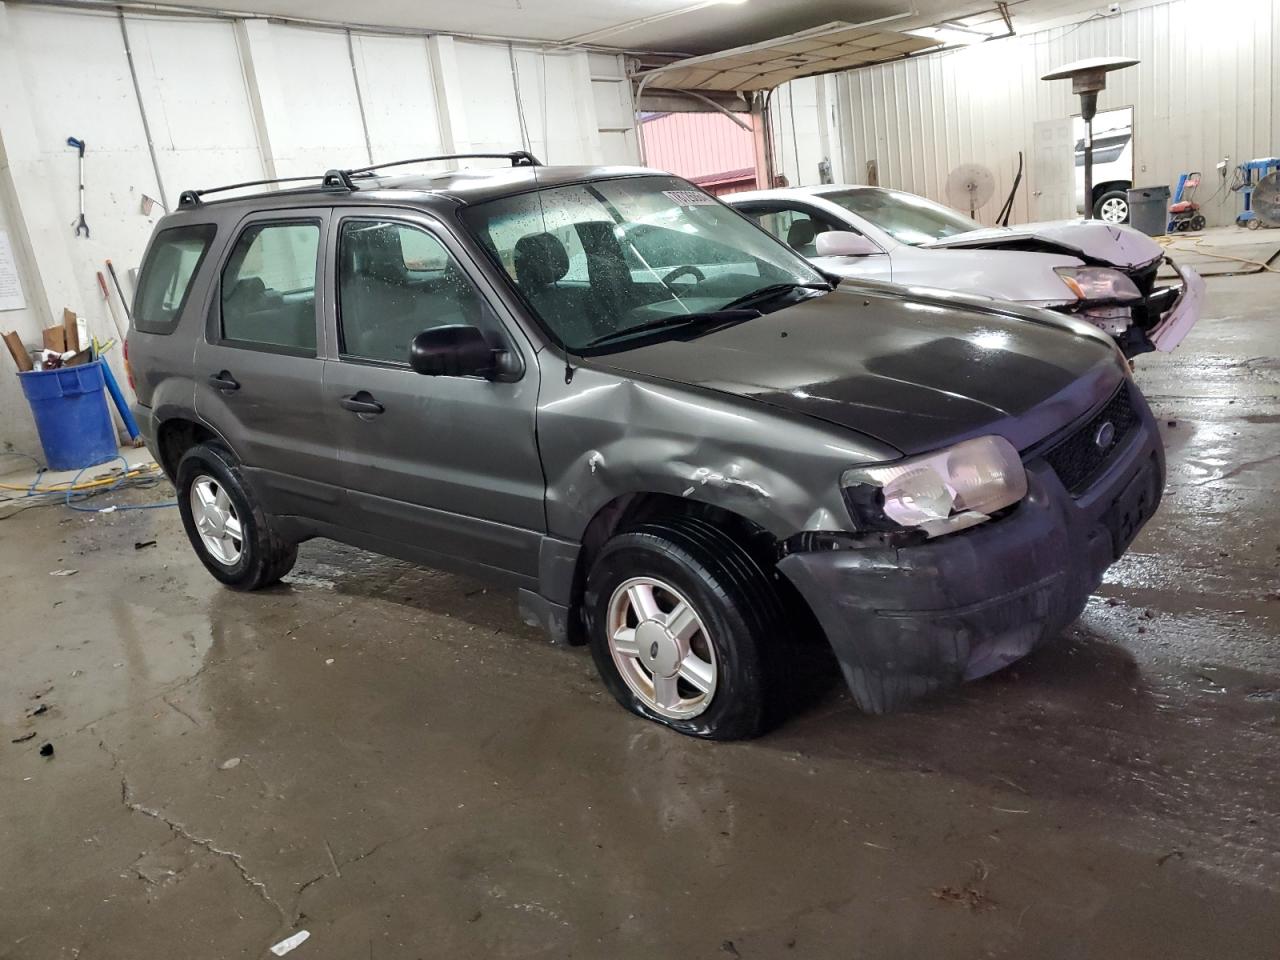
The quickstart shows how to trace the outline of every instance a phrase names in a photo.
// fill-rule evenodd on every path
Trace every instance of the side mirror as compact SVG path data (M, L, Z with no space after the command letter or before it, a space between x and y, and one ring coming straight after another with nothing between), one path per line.
M415 372L429 376L474 376L491 377L495 372L494 352L479 329L469 325L447 325L424 330L415 336L410 347L410 365Z
M879 247L863 235L850 231L828 231L816 235L816 256L850 256L854 257L878 254L882 252Z

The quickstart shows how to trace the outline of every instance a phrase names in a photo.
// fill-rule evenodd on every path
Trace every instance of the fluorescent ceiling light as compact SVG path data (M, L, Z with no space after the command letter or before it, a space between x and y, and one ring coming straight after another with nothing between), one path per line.
M971 45L983 42L991 38L989 34L980 31L950 23L917 28L903 31L908 34L936 40L948 45Z

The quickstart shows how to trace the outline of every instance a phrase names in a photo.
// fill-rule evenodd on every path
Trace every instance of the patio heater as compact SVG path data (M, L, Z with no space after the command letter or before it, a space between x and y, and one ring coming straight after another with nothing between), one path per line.
M1106 87L1106 73L1139 64L1138 59L1119 57L1101 57L1075 61L1043 76L1042 80L1072 79L1072 93L1079 95L1081 104L1081 114L1085 125L1084 148L1084 206L1086 218L1093 218L1093 164L1092 123L1097 111L1097 95Z

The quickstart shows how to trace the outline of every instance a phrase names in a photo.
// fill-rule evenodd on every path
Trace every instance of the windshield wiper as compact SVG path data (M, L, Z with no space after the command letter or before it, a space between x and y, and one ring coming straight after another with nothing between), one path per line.
M832 289L830 285L792 282L785 282L766 285L725 304L720 310L731 310L767 301L798 289L818 290L828 292Z
M740 322L761 316L760 311L747 308L730 308L726 307L712 311L673 315L654 319L640 324L605 334L587 342L581 349L585 349L603 345L634 336L666 329L687 326L718 325L724 323Z

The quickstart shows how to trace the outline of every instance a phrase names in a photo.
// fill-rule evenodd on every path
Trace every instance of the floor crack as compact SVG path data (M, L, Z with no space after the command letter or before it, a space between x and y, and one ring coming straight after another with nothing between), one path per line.
M136 799L127 776L122 770L120 777L122 804L130 811L144 815L163 823L174 833L187 841L229 861L245 883L252 887L263 900L274 908L283 924L288 924L289 918L280 904L271 894L265 882L252 875L244 865L242 855L234 851L218 847L213 839L197 836L181 823L165 815L162 811L146 806ZM111 758L113 768L120 768L119 757L106 745L105 741L99 740L99 745Z
M414 833L410 832L382 840L363 852L347 859L339 861L334 855L329 842L325 839L325 847L332 866L332 872L327 871L300 884L295 894L295 914L294 919L295 925L301 915L297 907L301 901L303 892L312 886L331 877L342 879L342 872L341 868L364 860L372 856L388 845L407 838Z
M162 697L165 704L191 722L197 726L201 726L200 721L192 714L172 701L166 696Z

